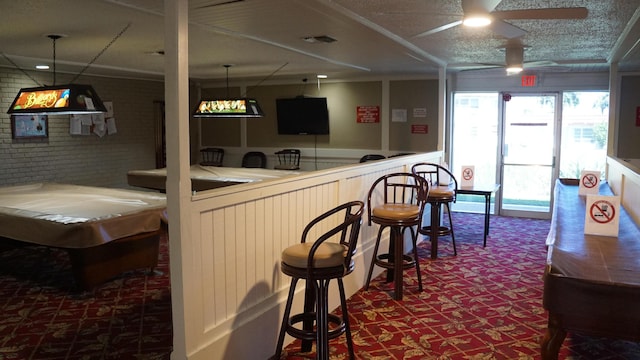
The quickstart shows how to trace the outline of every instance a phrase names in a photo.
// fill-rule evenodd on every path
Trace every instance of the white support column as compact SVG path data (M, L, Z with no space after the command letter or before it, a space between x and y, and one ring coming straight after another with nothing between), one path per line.
M171 263L170 261L173 326L173 346L172 359L187 359L188 338L185 324L190 324L189 313L185 308L185 296L189 291L189 285L183 273L183 264L189 264L189 250L192 246L186 246L190 238L191 224L189 213L191 198L191 185L189 173L190 152L189 145L189 100L188 69L188 2L180 0L165 0L165 79L167 166L167 208L169 219L169 228Z
M614 63L610 65L609 77L609 97L610 101L609 106L609 124L608 128L607 151L607 156L617 156L618 150L619 121L616 120L619 119L619 102L620 76L618 72L618 63Z
M439 130L438 139L437 150L445 152L446 146L446 134L447 132L445 128L446 124L447 104L447 86L446 67L440 67L439 72L439 78L438 105L439 103L438 112L438 132Z
M240 125L241 137L241 142L240 146L244 149L246 149L248 145L247 144L247 118L241 118L240 121L241 121ZM246 85L242 85L241 88L241 94L245 94L246 97L247 90Z
M389 151L390 124L390 119L389 115L390 111L390 80L382 80L382 102L380 111L381 123L381 150L384 152Z

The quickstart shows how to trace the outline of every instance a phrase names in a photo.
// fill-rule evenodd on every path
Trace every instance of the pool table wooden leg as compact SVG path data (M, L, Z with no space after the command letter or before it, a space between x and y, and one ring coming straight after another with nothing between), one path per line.
M549 313L549 317L547 330L541 342L541 355L543 360L557 360L559 352L563 342L566 337L567 333L561 326L561 316L553 313Z

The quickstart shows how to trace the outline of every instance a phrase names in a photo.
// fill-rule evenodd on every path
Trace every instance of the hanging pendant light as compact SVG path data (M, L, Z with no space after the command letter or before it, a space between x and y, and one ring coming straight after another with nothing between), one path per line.
M233 98L229 96L229 69L232 65L223 65L226 69L226 78L227 94L226 98L218 99L204 99L200 101L193 115L194 117L209 118L231 118L254 117L263 117L264 114L258 103L255 99L247 98Z
M76 84L56 85L56 41L63 36L59 35L47 35L53 42L53 85L20 89L18 93L7 112L9 114L23 115L42 114L82 114L101 113L107 111L102 101L93 88L89 85Z

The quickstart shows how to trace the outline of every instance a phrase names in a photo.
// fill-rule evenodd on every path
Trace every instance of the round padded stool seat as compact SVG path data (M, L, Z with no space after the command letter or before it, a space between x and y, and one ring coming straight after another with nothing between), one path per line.
M343 265L345 257L345 252L348 251L342 244L329 242L325 242L320 244L314 256L314 267L319 268L326 268L339 266ZM306 268L308 265L308 259L313 243L305 243L307 242L293 245L283 250L281 258L282 262L290 266L300 268Z
M394 220L409 219L414 218L418 216L420 212L420 208L416 205L410 204L404 204L386 203L376 207L371 211L374 217L387 219Z
M436 200L446 201L453 198L455 195L455 190L447 186L434 186L430 188L429 187L428 200Z

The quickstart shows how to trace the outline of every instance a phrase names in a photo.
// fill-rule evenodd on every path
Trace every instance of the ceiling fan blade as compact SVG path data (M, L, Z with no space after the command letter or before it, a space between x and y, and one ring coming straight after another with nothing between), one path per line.
M556 60L555 62L561 65L599 65L608 64L608 61L605 59L581 59L577 60Z
M489 13L493 11L496 7L502 0L462 0L461 2L463 11L467 14L467 11L474 11L483 10Z
M576 7L574 8L555 8L533 9L512 10L498 11L493 12L492 16L499 19L518 20L525 20L532 19L536 20L557 19L585 19L588 15L588 9L584 7Z
M463 22L460 20L454 22L437 27L424 32L418 34L413 37L415 38L422 37L437 33L448 29L457 26L461 24Z
M526 35L527 33L526 31L516 26L501 20L494 20L489 26L494 32L508 39L512 39L520 37Z
M500 68L505 66L501 64L487 63L453 63L451 64L447 64L447 68L456 71L465 71L483 69Z
M207 8L220 6L222 5L226 5L239 2L243 2L245 0L227 0L229 1L225 1L209 4L205 5L195 8L198 9L203 9Z
M554 61L542 60L540 61L533 61L525 62L524 61L523 66L525 69L529 69L539 67L558 66L559 64Z

